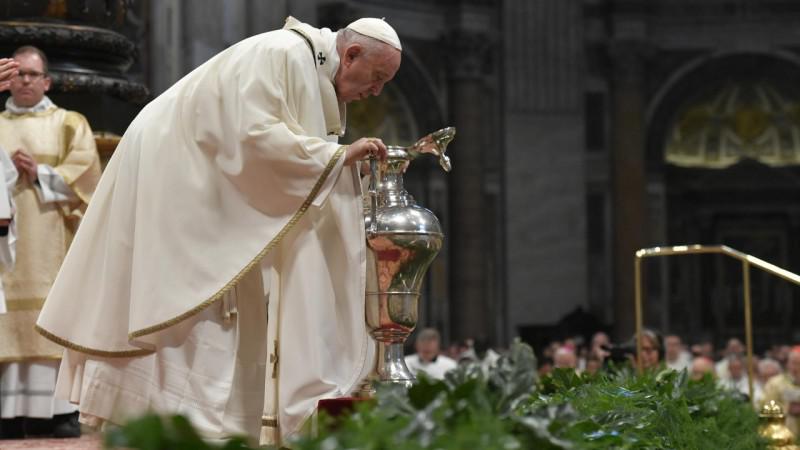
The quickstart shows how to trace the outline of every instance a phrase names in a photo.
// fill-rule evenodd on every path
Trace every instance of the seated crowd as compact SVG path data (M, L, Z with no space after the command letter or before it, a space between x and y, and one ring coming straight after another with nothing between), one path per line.
M686 370L690 378L697 380L707 376L715 380L720 387L737 391L746 399L750 396L749 377L745 347L739 339L731 338L720 352L716 352L711 341L703 341L687 347L679 335L671 334L664 337L650 330L644 330L641 349L642 366L646 369L657 370ZM800 346L777 345L760 355L754 355L753 406L759 408L771 400L776 401L783 409L788 427L797 434L800 429ZM558 368L573 369L580 373L595 374L605 369L612 360L622 363L633 360L636 349L633 339L622 345L613 345L608 335L602 332L596 332L587 346L580 336L551 342L538 352L540 376L547 374ZM445 373L465 361L477 361L487 368L497 361L500 354L492 349L482 349L471 340L461 343L453 343L444 351L441 347L441 340L438 332L431 328L417 331L415 345L416 353L405 357L411 373L425 372L430 378L444 379Z

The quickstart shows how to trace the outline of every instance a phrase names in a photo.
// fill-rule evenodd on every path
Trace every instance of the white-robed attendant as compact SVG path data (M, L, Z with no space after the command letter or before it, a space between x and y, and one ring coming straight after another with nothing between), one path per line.
M0 183L0 273L5 273L13 269L15 260L16 246L16 223L13 219L15 210L12 194L18 178L18 173L9 155L0 148L0 173L4 174ZM5 291L0 281L0 314L6 313L8 308L6 300Z
M16 233L16 223L14 219L15 208L13 200L13 193L18 177L18 171L7 153L0 148L0 172L4 176L0 182L0 273L6 272L12 269L15 261ZM12 58L0 58L0 92L8 89L12 80L18 73L19 63ZM0 282L0 314L7 312L7 306L3 286Z
M216 55L147 105L129 126L106 169L38 321L39 332L67 348L58 381L58 394L80 405L81 420L89 423L120 422L149 410L186 414L206 438L215 439L237 432L259 437L264 411L275 416L266 421L286 436L297 431L321 398L347 395L369 371L372 348L364 323L365 243L357 162L373 151L385 157L386 148L379 139L363 138L345 147L336 142L344 130L346 103L378 94L398 70L402 52L396 33L381 19L360 19L339 32L314 28L290 18L283 29L251 37Z

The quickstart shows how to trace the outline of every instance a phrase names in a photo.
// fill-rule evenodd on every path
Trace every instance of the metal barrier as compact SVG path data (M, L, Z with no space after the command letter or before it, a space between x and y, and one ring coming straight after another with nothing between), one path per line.
M754 390L753 385L754 376L753 345L751 307L750 266L756 267L800 286L800 276L780 267L726 246L690 245L682 245L680 246L644 248L637 251L635 255L635 306L637 366L637 371L642 372L642 360L641 356L642 344L642 301L641 262L643 258L665 256L696 254L722 254L742 261L745 326L748 375L748 388L751 401L753 401Z

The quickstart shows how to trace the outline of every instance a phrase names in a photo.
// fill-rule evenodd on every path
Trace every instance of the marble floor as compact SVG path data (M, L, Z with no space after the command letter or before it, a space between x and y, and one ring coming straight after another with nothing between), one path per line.
M67 439L36 439L14 440L0 440L0 450L95 450L99 450L103 449L102 442L102 435L94 433L82 436L81 438Z

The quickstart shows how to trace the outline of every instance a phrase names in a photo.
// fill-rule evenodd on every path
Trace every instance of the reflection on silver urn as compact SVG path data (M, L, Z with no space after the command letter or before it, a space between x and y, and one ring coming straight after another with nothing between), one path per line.
M395 383L409 386L415 381L404 361L403 344L417 325L420 290L427 269L441 248L444 236L439 221L431 211L418 205L403 187L403 175L410 162L422 153L430 153L438 157L443 170L450 171L450 160L445 154L446 147L455 135L455 128L449 127L430 134L409 147L388 146L388 154L385 161L370 160L371 176L369 194L365 199L365 222L368 253L367 260L366 321L370 333L377 343L377 361L372 373L361 387L361 395L372 395L372 382Z

